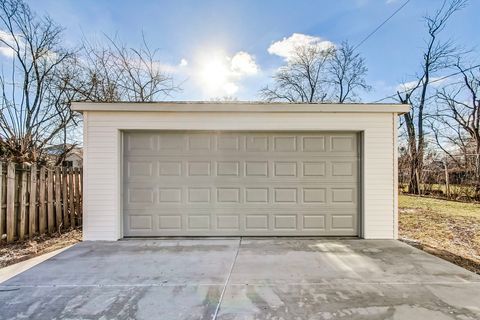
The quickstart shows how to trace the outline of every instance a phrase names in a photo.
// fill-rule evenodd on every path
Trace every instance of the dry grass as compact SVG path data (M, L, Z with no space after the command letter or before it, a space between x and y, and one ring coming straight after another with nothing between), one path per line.
M3 243L0 244L0 268L22 261L29 259L36 256L56 250L76 243L80 241L82 237L80 229L73 229L59 235L58 233L51 236L39 236L29 240L9 244Z
M399 229L400 237L405 241L422 249L470 270L480 274L480 204L467 203L403 195L399 196Z
M425 195L429 197L433 197L443 199L455 200L460 201L474 203L476 198L475 191L475 187L470 185L463 185L451 184L449 187L449 194L447 197L446 190L446 186L443 184L423 184L421 187ZM400 187L403 192L407 192L409 187L405 184L401 184Z

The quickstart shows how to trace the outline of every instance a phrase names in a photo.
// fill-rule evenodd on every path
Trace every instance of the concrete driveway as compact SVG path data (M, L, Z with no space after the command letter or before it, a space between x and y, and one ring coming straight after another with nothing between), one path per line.
M415 319L480 319L480 277L452 264L396 241L390 241L280 238L276 239L231 238L225 239L157 240L133 240L113 242L82 242L0 285L0 319L6 319L221 319Z

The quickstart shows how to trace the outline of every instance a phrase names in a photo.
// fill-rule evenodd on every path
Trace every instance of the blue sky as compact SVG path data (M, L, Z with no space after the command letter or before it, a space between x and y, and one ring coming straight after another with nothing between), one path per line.
M236 0L188 0L145 0L141 1L125 0L108 1L90 0L28 0L29 5L39 14L48 14L58 23L66 28L65 40L68 45L76 46L83 35L87 38L97 38L104 33L117 36L129 46L139 46L143 31L150 46L159 49L159 60L184 89L168 100L206 100L224 95L230 95L242 100L258 100L258 90L270 82L272 73L286 61L277 51L268 50L274 43L297 34L297 39L310 39L314 37L335 43L347 40L355 45L399 7L405 0L342 0L330 1L308 0L293 1L279 0ZM432 11L441 4L442 0L413 0L373 36L358 49L365 58L369 70L367 80L374 89L369 93L360 95L364 102L372 101L393 93L399 83L409 81L418 68L425 35L422 18L428 10ZM478 52L480 41L476 24L480 10L480 1L471 0L468 7L453 17L444 36ZM214 79L206 79L204 73L213 71L220 75Z

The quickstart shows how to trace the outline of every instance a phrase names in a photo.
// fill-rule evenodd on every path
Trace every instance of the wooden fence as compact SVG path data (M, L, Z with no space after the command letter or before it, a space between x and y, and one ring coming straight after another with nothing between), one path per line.
M0 162L0 231L1 241L12 242L36 235L49 234L69 228L81 225L82 215L82 168L51 167L32 165L31 166Z

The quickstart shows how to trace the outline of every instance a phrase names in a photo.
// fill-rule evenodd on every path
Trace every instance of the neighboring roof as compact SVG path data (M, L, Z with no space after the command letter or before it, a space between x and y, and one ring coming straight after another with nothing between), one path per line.
M316 103L312 104L302 103L287 103L245 102L200 102L175 101L171 102L127 102L105 103L74 102L70 108L75 111L98 111L121 112L238 112L284 112L307 113L315 112L344 113L397 113L402 114L410 111L410 106L403 104L385 104L351 103L340 104L334 103Z
M57 144L59 145L54 145L46 147L45 149L46 153L52 156L58 156L62 154L63 154L65 146L62 144ZM83 150L81 147L75 146L67 153L69 155L73 154L77 155L82 158L83 158ZM67 148L69 148L73 146L70 144L66 144Z
M67 154L65 158L66 160L70 160L75 158L79 160L83 160L83 154L81 153L71 153Z

